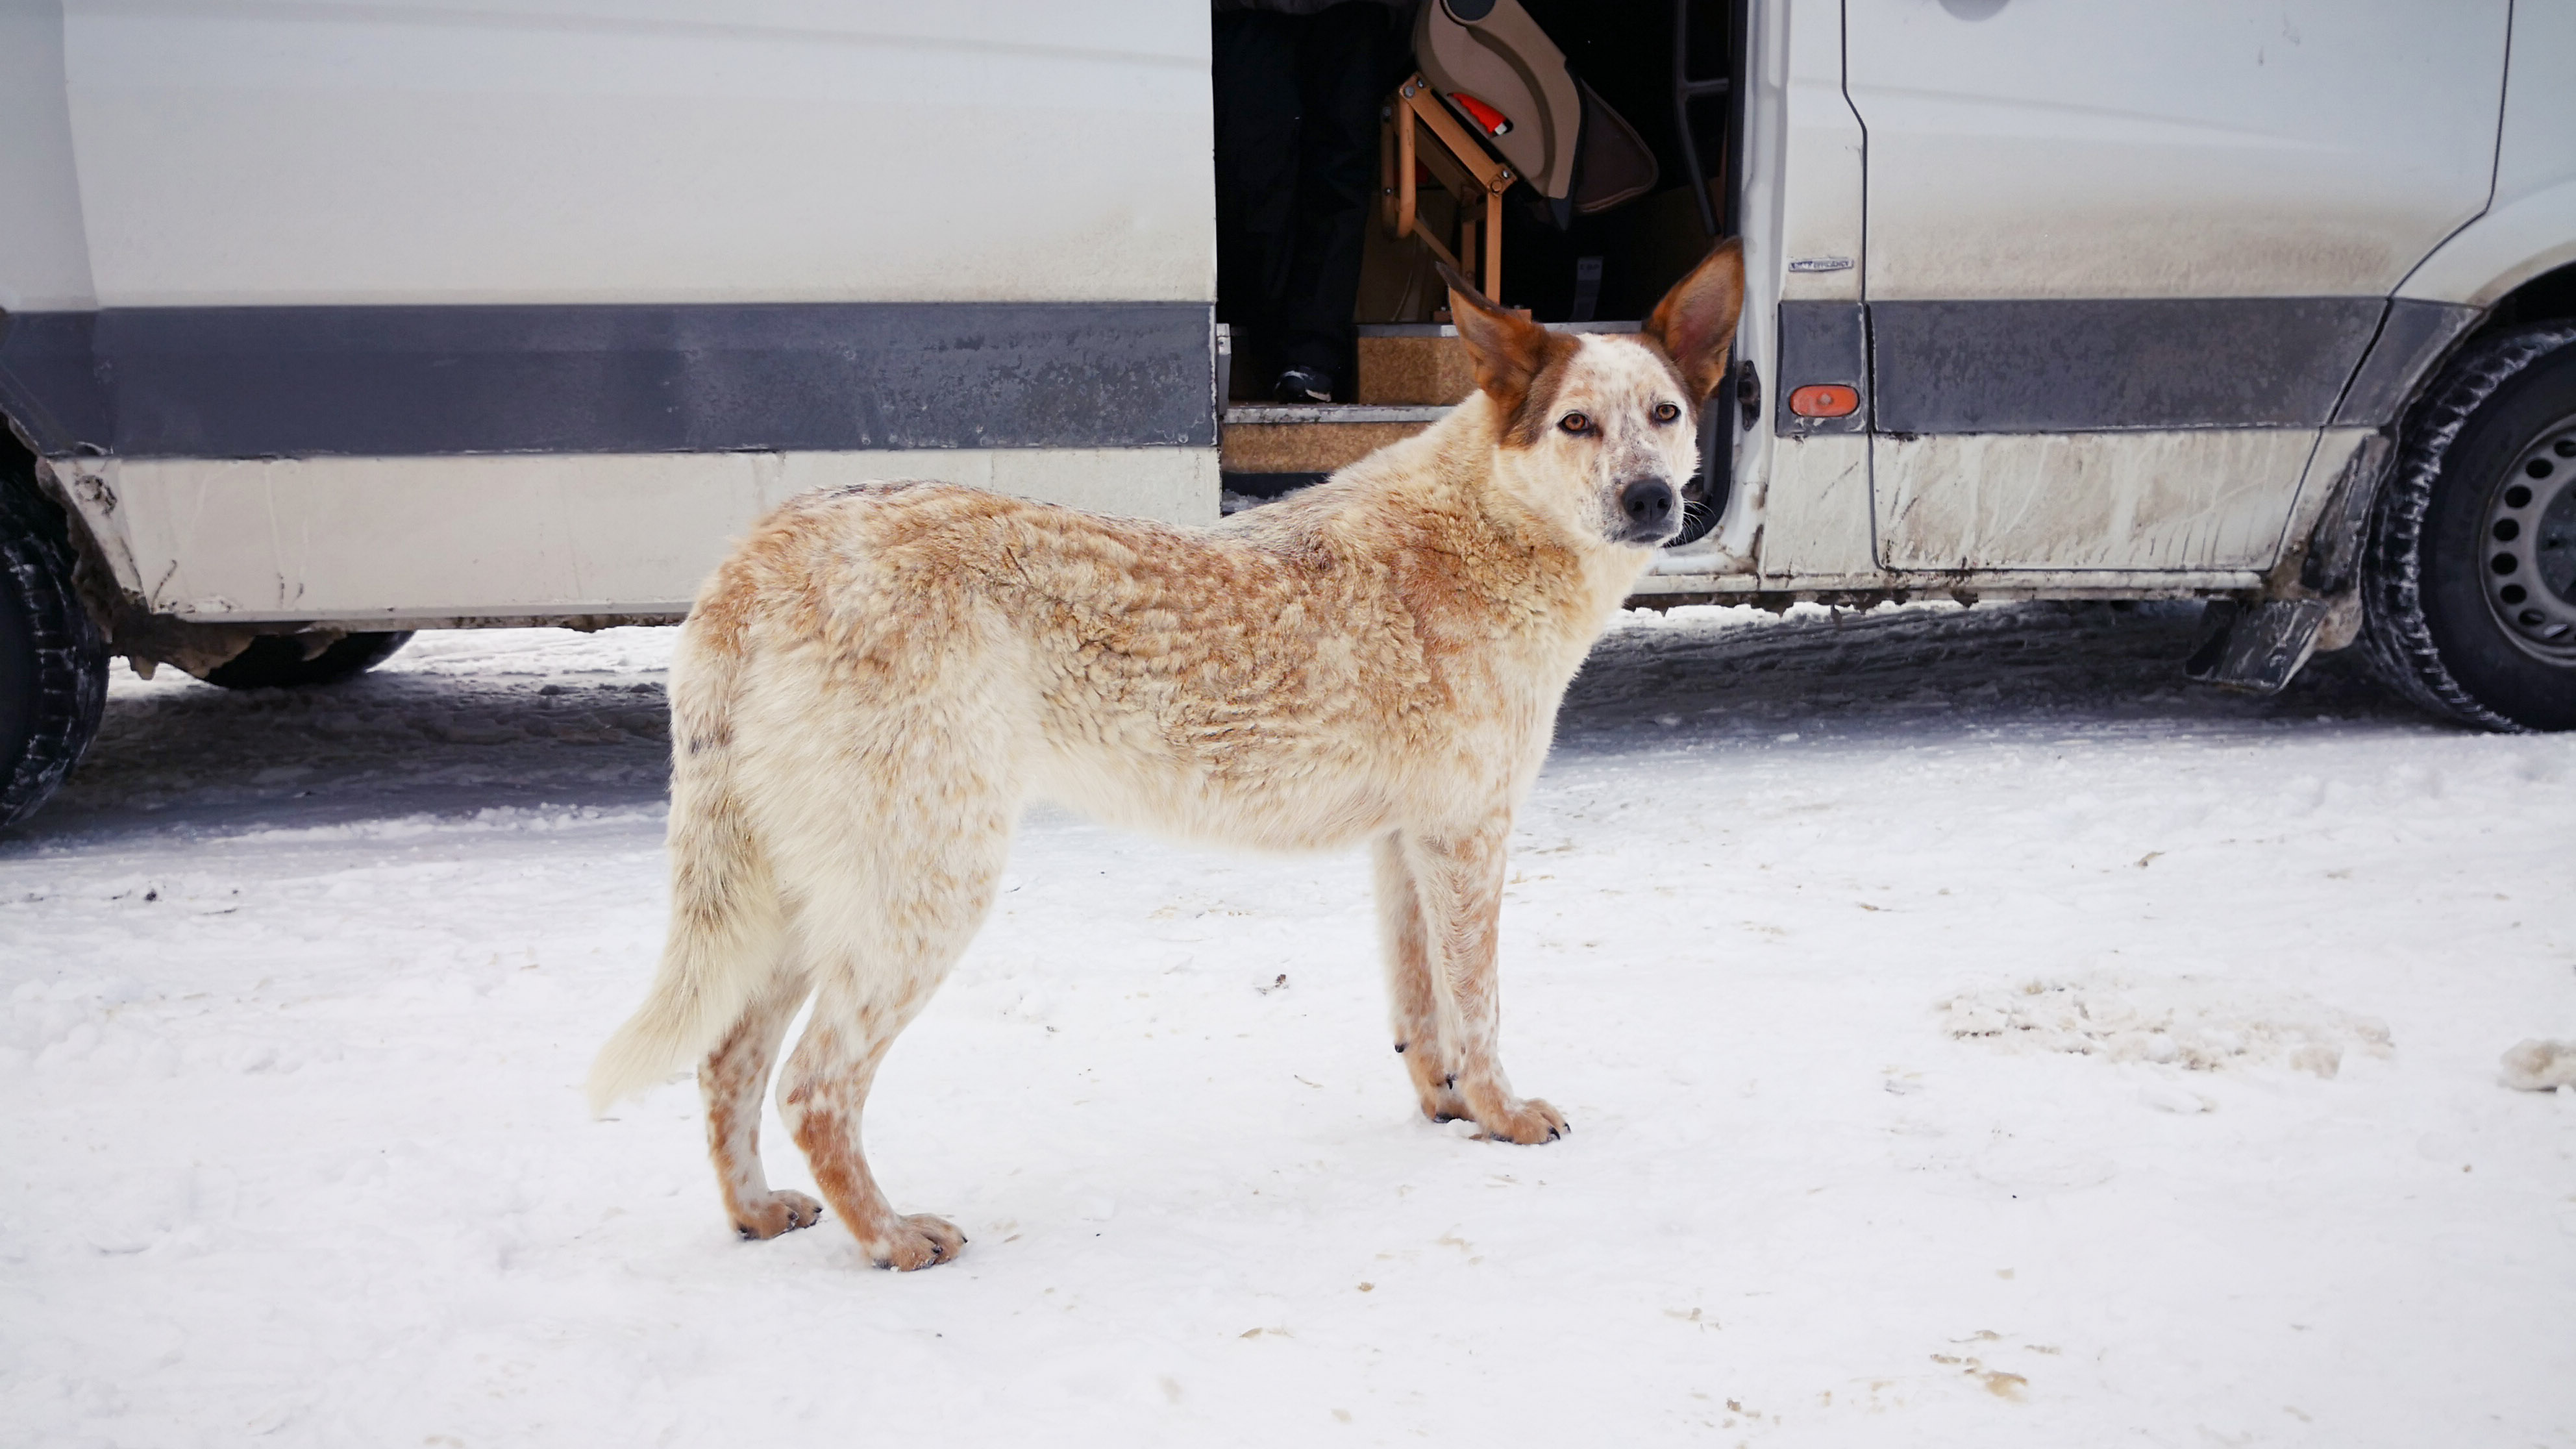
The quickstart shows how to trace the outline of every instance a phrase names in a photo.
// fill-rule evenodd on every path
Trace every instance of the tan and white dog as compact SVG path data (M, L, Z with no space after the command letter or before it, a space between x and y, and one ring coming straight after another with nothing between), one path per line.
M780 1111L828 1201L878 1265L912 1270L954 1257L966 1239L939 1217L895 1213L861 1154L861 1110L883 1055L957 961L992 906L1017 818L1032 796L1180 838L1263 848L1372 847L1396 1041L1424 1112L1517 1144L1551 1141L1569 1126L1547 1102L1515 1095L1498 1060L1497 928L1511 820L1543 763L1562 693L1611 616L1682 521L1681 486L1696 470L1695 417L1722 380L1742 297L1741 253L1730 241L1672 289L1640 336L1555 334L1492 306L1453 275L1451 303L1481 389L1430 429L1346 467L1329 481L1206 530L1103 517L945 484L874 484L797 498L767 517L709 580L687 619L673 663L672 926L650 997L600 1054L589 1085L595 1111L696 1061L725 1211L743 1236L765 1238L817 1221L818 1203L767 1185L757 1146L761 1097L789 1020L810 993L815 1009L780 1081Z

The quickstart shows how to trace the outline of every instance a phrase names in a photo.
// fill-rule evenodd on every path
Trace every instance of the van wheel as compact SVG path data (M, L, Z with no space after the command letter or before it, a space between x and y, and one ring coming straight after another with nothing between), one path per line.
M21 464L0 475L0 829L24 820L52 795L95 737L103 711L108 661L104 640L72 589L73 558L58 511L35 494Z
M247 649L202 676L207 682L229 689L296 687L331 683L354 676L388 659L414 636L411 631L350 633L308 658L304 656L303 645L290 636L272 635L255 638Z
M2363 582L2364 640L2378 673L2401 694L2438 713L2497 731L2576 729L2576 326L2562 323L2510 332L2475 346L2453 362L2407 417L2398 465L2375 508Z

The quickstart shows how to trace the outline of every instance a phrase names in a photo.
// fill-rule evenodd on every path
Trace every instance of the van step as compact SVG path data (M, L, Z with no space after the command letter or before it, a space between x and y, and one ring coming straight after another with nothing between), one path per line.
M1226 473L1329 473L1387 445L1417 433L1447 410L1433 407L1400 408L1357 405L1237 406L1224 413L1220 435L1220 467Z
M1452 335L1363 335L1358 338L1356 396L1362 404L1397 405L1453 404L1464 399L1476 387L1472 367L1465 350Z
M1476 389L1471 364L1452 327L1429 324L1361 325L1358 338L1357 402L1326 404L1231 403L1220 413L1220 470L1228 476L1255 479L1325 475L1432 424ZM1574 332L1634 332L1634 321L1578 324L1551 324L1551 330ZM1245 496L1269 496L1270 483L1247 483Z
M1434 324L1363 324L1358 328L1356 403L1376 405L1455 404L1475 389L1474 373L1465 349L1457 341L1454 326ZM1634 321L1599 321L1584 323L1549 323L1549 330L1568 333L1636 333L1642 325Z
M1449 405L1386 405L1371 403L1345 404L1279 404L1239 403L1227 407L1221 418L1226 425L1261 424L1405 423L1423 425L1436 421L1450 410Z

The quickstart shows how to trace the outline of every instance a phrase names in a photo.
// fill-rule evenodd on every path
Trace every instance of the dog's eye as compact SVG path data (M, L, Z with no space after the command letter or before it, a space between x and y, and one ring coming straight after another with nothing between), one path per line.
M1592 429L1592 423L1586 414L1578 412L1570 412L1560 419L1559 425L1562 430L1570 434L1582 434Z
M1653 419L1658 423L1671 423L1680 417L1680 408L1669 402L1656 404L1652 412Z

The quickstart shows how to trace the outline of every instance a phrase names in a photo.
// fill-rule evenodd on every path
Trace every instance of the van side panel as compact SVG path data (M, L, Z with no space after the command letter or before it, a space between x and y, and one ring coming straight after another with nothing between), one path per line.
M789 301L1213 301L1214 287L1207 9L1184 0L835 5L824 0L513 0L449 4L77 8L64 23L66 68L99 304L109 306Z
M2532 277L2576 261L2576 87L2567 81L2569 58L2576 55L2576 5L2520 4L2515 10L2492 207L2419 265L2398 291L2401 297L2485 307Z
M857 0L477 0L86 6L0 0L0 160L14 189L0 216L0 405L35 441L126 588L153 613L225 623L670 616L757 514L801 488L885 478L942 478L1096 510L1213 522L1218 493L1213 384L1214 235L1207 7L1189 0Z
M733 541L767 510L806 490L888 479L945 480L1108 513L1214 523L1218 473L1214 448L1033 448L230 460L74 458L54 462L124 586L152 612L210 624L324 621L394 627L528 617L677 618Z
M2422 257L2488 204L2510 7L2505 0L2308 0L2258 7L2208 0L2101 0L2084 6L1857 0L1848 9L1850 94L1869 132L1869 288L1872 299L2160 298L2386 296Z
M73 148L64 71L63 17L58 0L0 0L0 149L0 312L60 308L87 308L95 305Z
M2015 5L1983 0L1850 0L1847 84L1868 136L1866 287L1871 343L1872 463L1882 557L1892 569L2178 571L2267 569L2279 555L2321 439L2387 327L2392 289L2418 261L2488 205L2507 62L2508 0L2298 0L2258 9L2210 0L2105 0L2081 6ZM2403 368L2396 339L2372 381Z

